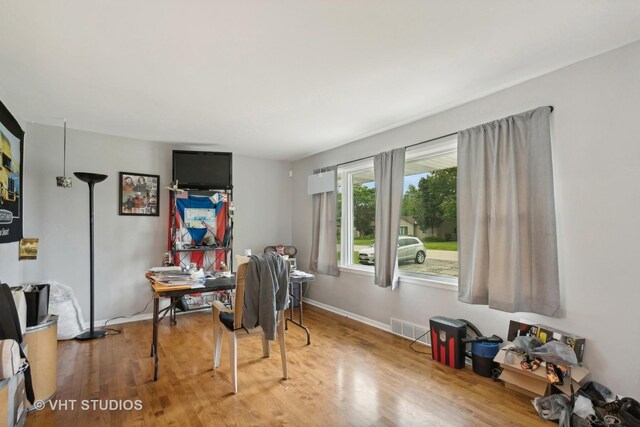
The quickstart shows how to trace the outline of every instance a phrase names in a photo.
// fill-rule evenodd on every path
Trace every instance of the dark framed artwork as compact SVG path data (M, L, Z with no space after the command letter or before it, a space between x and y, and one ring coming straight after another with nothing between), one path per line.
M22 212L23 196L22 178L24 166L24 132L17 121L5 106L0 101L0 243L15 242L23 238Z
M118 210L120 215L147 216L159 216L159 193L160 183L158 175L154 175L126 172L119 172L119 206Z

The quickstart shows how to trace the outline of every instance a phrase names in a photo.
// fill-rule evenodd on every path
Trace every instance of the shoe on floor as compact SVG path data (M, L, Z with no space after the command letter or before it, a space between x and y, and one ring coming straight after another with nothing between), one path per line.
M622 404L619 410L620 419L626 427L640 427L640 403L632 398L624 398L621 400Z
M608 416L612 416L618 419L620 419L619 411L622 406L623 402L622 400L617 400L608 403L600 402L596 402L594 405L594 409L597 415L600 420L604 420Z

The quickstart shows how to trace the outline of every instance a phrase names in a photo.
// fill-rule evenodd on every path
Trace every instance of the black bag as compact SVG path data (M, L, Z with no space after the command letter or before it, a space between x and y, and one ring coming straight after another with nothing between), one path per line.
M43 284L39 285L31 285L27 287L28 290L24 292L26 305L26 323L28 327L35 326L41 323L45 319L48 314L49 296L49 284Z
M0 339L12 339L21 344L23 338L21 328L17 311L10 287L4 283L0 283ZM34 394L30 366L24 371L25 379L25 385L27 398L32 405L35 399ZM20 347L20 357L26 358L21 345Z

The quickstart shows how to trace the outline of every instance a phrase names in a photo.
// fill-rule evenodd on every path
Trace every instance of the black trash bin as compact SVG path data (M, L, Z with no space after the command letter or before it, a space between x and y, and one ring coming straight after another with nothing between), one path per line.
M48 314L49 296L49 284L42 284L38 285L30 285L26 287L24 292L25 298L27 327L35 326L41 323L45 319Z
M492 377L493 370L498 367L498 363L492 362L499 350L499 344L494 342L472 342L472 368L474 373L486 377Z

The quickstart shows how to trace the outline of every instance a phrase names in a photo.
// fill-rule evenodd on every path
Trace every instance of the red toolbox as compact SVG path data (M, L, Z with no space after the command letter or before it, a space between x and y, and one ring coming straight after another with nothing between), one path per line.
M463 368L465 365L465 344L461 342L466 336L466 323L456 319L452 319L440 316L436 316L429 319L430 324L432 355L433 359L452 368Z

